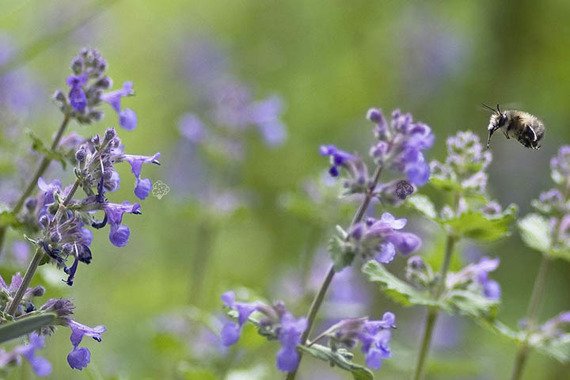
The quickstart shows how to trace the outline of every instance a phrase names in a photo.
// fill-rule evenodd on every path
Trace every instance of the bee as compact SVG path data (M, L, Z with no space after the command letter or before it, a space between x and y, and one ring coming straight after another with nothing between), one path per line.
M492 111L488 128L488 138L486 148L490 148L490 141L494 132L501 128L507 140L514 136L524 147L537 150L541 147L539 144L544 137L545 129L543 122L533 115L526 112L515 110L509 110L501 111L498 103L496 110L483 103L483 106Z

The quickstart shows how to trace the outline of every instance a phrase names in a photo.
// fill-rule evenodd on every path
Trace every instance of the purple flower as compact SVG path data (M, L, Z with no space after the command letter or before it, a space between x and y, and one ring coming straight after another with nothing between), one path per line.
M41 336L34 332L29 335L29 344L22 346L17 346L14 350L14 354L23 356L30 364L34 372L37 376L42 377L48 376L51 372L52 368L50 362L46 359L42 357L36 355L36 351L37 351L45 347L45 337Z
M569 182L570 174L570 145L566 145L559 148L558 154L552 158L550 162L551 170L551 175L554 182L560 185L567 186Z
M570 311L565 311L552 318L543 324L540 328L540 332L548 339L554 339L562 337L566 331L562 328L570 326Z
M90 337L99 342L102 340L102 335L106 330L106 326L97 326L93 328L86 326L72 320L68 324L71 330L70 340L73 346L72 350L67 357L67 361L71 368L81 370L89 364L90 360L90 351L84 347L78 347L84 336Z
M287 312L282 315L280 322L281 325L279 330L278 337L281 344L281 349L277 352L276 364L278 369L284 372L289 372L293 371L297 368L300 358L300 356L297 350L297 346L300 342L301 336L307 327L307 322L306 318L301 318L297 319Z
M225 346L229 346L234 344L238 341L241 334L241 330L244 324L252 313L256 310L256 303L251 304L238 302L235 301L235 293L232 291L228 291L221 296L224 305L230 309L238 312L237 322L229 321L224 324L222 328L221 335L222 341Z
M272 146L278 146L283 144L287 138L287 134L285 126L279 119L283 108L282 100L276 95L265 100L253 103L250 110L252 123L257 126L263 137L267 145Z
M447 287L450 289L471 289L472 291L479 292L490 300L495 301L500 299L501 293L500 285L495 281L489 278L489 273L497 269L499 265L500 261L498 258L492 259L484 256L478 263L474 263L467 266L458 272L449 274L446 281Z
M122 220L124 213L141 214L139 203L132 204L126 201L121 204L109 203L105 203L103 206L107 220L110 225L110 231L109 238L112 244L118 247L122 247L127 245L130 234L130 229L126 226L122 224Z
M158 160L160 157L160 153L156 153L155 155L151 156L129 155L124 154L123 159L128 162L131 166L132 173L134 174L136 182L134 192L136 196L140 199L145 199L148 195L152 188L152 184L149 178L145 178L141 179L140 177L143 163L152 163L158 165L160 164Z
M407 219L397 219L392 215L388 213L384 213L379 220L372 218L368 218L364 221L356 224L349 230L349 241L354 244L353 250L364 257L375 257L377 261L384 263L388 263L392 261L397 251L405 255L409 254L419 249L421 245L421 239L414 234L400 231L407 223Z
M87 97L82 87L87 83L88 77L85 73L80 75L72 75L67 78L67 83L70 88L69 94L68 95L71 106L78 112L83 113L87 106Z
M413 122L412 114L403 114L398 110L393 111L390 123L387 122L380 109L373 109L368 110L367 118L376 124L374 133L378 141L371 149L370 153L376 164L386 166L406 175L408 181L419 186L423 185L428 181L430 174L430 169L421 151L431 148L434 142L434 136L431 131L430 127L423 123Z
M362 351L365 355L367 366L374 369L380 369L383 360L391 356L389 345L391 337L391 330L395 328L395 315L390 312L386 312L381 320L370 320L366 317L362 318L355 318L342 320L331 327L316 339L327 336L329 339L329 345L334 349L340 345L350 349L360 342Z
M183 137L187 139L191 142L195 144L201 143L208 136L208 132L199 117L191 113L187 113L180 119L178 128Z
M136 126L137 121L136 114L131 109L127 109L123 110L121 107L121 98L134 95L133 85L132 82L125 82L122 88L117 90L102 94L100 99L111 105L111 107L115 110L119 117L119 122L122 127L128 130L133 130Z
M370 180L367 167L360 157L338 149L333 145L322 145L319 150L322 156L329 156L331 165L329 169L329 174L333 177L338 177L340 174L340 168L345 169L350 178L345 180L344 185L347 194L360 193L367 191L370 185Z

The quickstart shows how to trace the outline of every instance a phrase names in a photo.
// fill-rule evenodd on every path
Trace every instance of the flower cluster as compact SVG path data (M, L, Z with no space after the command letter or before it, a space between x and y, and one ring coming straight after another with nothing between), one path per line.
M97 135L81 145L76 154L77 165L75 169L77 180L75 187L62 188L61 182L57 179L47 184L41 177L37 183L41 191L36 199L27 205L28 210L36 216L43 236L36 242L58 267L63 267L68 276L67 283L72 286L79 261L89 265L92 258L90 246L94 234L86 227L92 226L97 229L103 228L106 224L110 225L109 239L114 246L122 247L127 244L131 230L121 222L125 213L140 214L141 206L137 203L124 202L119 204L108 202L105 193L115 191L119 186L120 178L114 167L116 163L124 161L129 163L135 176L135 195L142 199L147 196L151 188L151 180L141 179L140 174L143 163L157 163L158 153L153 156L137 156L124 154L122 145L114 129L108 129L102 139ZM73 199L73 193L78 187L82 188L86 195L84 199ZM94 214L101 210L104 214L102 221L95 221ZM69 255L74 258L73 264L68 268L65 263Z
M66 299L49 299L38 309L33 302L33 298L42 296L46 290L42 287L38 286L26 290L24 296L18 305L14 317L20 319L48 313L55 315L53 323L41 327L28 335L28 344L16 346L11 352L0 351L0 368L12 363L18 364L21 356L29 361L36 375L45 377L51 373L51 364L45 359L36 355L36 351L44 347L45 343L45 337L51 335L57 325L70 327L71 333L70 339L73 347L67 358L70 368L83 369L90 363L90 352L88 348L78 346L84 336L93 337L96 341L101 341L101 336L107 329L103 326L97 326L93 328L83 325L71 319L74 307L73 303ZM11 300L22 283L22 276L18 273L13 276L8 286L0 275L0 306L3 310L7 303Z
M371 368L376 369L380 368L383 360L391 356L389 345L392 333L392 329L396 329L395 322L396 318L394 314L390 312L385 312L381 320L369 320L368 317L347 319L340 321L321 334L316 340L324 337L328 337L328 343L332 350L336 351L340 348L346 348L351 349L360 341L362 351L365 355L366 365Z
M135 112L130 109L123 109L120 102L123 97L134 95L132 82L125 82L122 88L114 91L108 91L112 86L112 80L106 75L107 63L97 50L85 48L72 60L71 67L73 74L66 79L69 90L67 94L62 91L57 91L54 96L64 114L75 119L81 123L90 123L102 119L103 113L99 108L102 102L110 104L117 114L121 126L128 130L134 129L138 121Z
M388 212L382 214L381 219L368 218L352 226L348 232L348 237L345 248L351 251L356 256L360 256L366 259L373 258L382 263L388 263L393 260L397 252L407 255L419 249L421 245L421 239L415 234L401 231L407 223L407 219L397 219Z
M260 334L270 339L278 339L281 345L281 347L277 354L276 363L278 369L285 372L294 371L297 367L300 357L297 351L297 346L300 342L302 333L307 327L307 320L304 318L296 318L287 310L282 302L277 302L270 306L260 302L250 303L237 302L235 298L235 292L229 291L222 295L222 300L225 306L235 313L236 321L229 321L225 323L221 331L221 336L223 343L227 346L235 344L239 339L243 325L248 321L251 315L256 311L259 315L259 319L255 319Z
M367 115L368 119L375 123L374 134L376 138L375 144L370 148L370 154L376 164L381 168L388 168L398 173L405 175L405 178L397 178L385 183L380 183L373 189L375 197L388 204L399 204L414 192L414 186L422 186L428 181L430 174L430 169L423 154L424 150L431 148L434 141L434 137L428 125L413 121L411 114L402 114L399 110L395 110L392 115L392 121L388 123L380 110L374 108L369 110ZM334 177L339 176L342 168L348 175L344 182L345 194L365 193L370 190L371 186L376 179L372 178L366 164L360 156L343 151L332 145L322 145L319 153L330 158L329 174Z
M494 301L498 301L501 296L501 288L498 282L489 278L489 273L497 269L501 260L494 258L483 257L479 262L470 264L463 268L459 271L454 273L449 273L446 279L446 287L451 290L462 289L469 290L474 293L481 294L488 299Z
M461 188L466 192L470 192L485 195L488 177L485 171L492 160L492 156L490 151L484 149L478 136L469 131L456 133L458 134L447 139L447 156L445 162L439 162L435 160L431 162L432 178L439 180L450 181L460 184Z

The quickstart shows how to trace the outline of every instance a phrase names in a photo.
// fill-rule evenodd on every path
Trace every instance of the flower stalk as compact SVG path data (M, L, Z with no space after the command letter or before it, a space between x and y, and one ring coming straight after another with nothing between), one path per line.
M301 337L301 344L306 344L308 338L315 321L318 312L324 300L325 296L336 273L334 266L331 266L323 282L310 307L307 317L307 327ZM374 195L374 192L380 178L382 171L382 166L378 165L375 170L371 184L366 193L363 201L356 212L351 223L351 227L361 221ZM296 370L287 373L286 380L295 380L298 367L299 367L303 356L301 351L299 351L300 356L299 363Z
M42 160L34 175L19 198L11 211L14 215L20 212L26 200L36 188L38 180L44 174L52 160L50 157L45 156ZM71 118L70 115L66 114L51 144L51 151L55 150L58 146ZM7 226L2 226L0 229L0 255L4 244L7 230Z
M539 269L539 270L534 283L532 293L527 312L527 327L530 332L536 323L536 319L541 300L543 299L545 288L547 275L549 267L549 258L543 254ZM527 333L525 339L521 344L517 352L513 369L511 376L511 380L517 380L521 379L528 358L529 348L527 341L529 337L530 333Z

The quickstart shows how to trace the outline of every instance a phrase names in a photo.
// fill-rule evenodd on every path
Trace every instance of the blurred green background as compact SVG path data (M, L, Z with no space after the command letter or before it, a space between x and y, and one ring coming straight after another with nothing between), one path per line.
M193 336L181 340L156 331L159 317L185 312L191 303L205 312L220 310L219 294L242 285L270 300L279 297L278 278L292 271L305 271L319 247L323 247L334 224L348 224L351 212L329 203L329 221L321 215L300 215L283 206L283 199L301 193L302 184L309 179L319 180L328 163L317 153L319 144L332 143L346 149L366 153L371 142L370 125L364 118L367 108L377 106L388 112L398 107L433 127L437 144L427 157L444 159L446 136L460 130L472 130L484 138L489 115L479 103L512 105L542 117L548 129L540 151L531 151L497 134L493 142L494 160L490 169L490 191L502 204L517 203L524 216L532 199L550 187L549 158L570 138L570 47L570 1L494 1L246 1L78 1L0 0L0 33L25 55L14 65L29 72L39 83L36 105L19 125L49 138L62 117L49 98L55 89L64 88L70 60L83 45L98 48L107 60L115 86L132 79L137 95L123 102L137 112L139 124L134 132L119 131L128 152L140 154L162 153L162 167L143 169L146 176L169 184L172 192L159 199L150 196L143 204L143 216L125 218L132 231L130 244L121 250L110 245L105 232L95 233L93 264L80 267L73 288L60 283L61 273L43 267L42 280L54 294L74 299L77 320L88 325L105 324L108 329L102 343L86 342L92 353L92 364L82 372L69 370L64 358L71 346L63 329L50 338L45 352L55 368L51 378L205 378L209 363L198 364L186 348ZM284 145L269 149L256 134L246 134L244 162L236 164L219 160L212 163L186 151L193 147L182 142L177 122L185 112L204 112L199 87L189 81L184 63L193 58L197 41L206 41L221 51L231 74L250 86L256 100L279 93L285 105L282 119L289 135ZM429 379L500 379L509 375L516 348L466 320L441 320L443 329L458 329L456 343L436 346L431 356ZM503 303L499 317L513 327L524 314L540 256L523 246L516 231L511 238L479 248L486 254L501 257L501 268L493 275L503 286ZM411 371L416 357L423 308L401 309L376 291L369 314L377 317L387 309L398 312L399 324L393 340L393 355L377 376L388 379L404 378ZM230 353L235 369L248 371L250 377L273 378L280 376L272 365L277 347L246 331L245 343ZM247 203L234 213L216 213L193 192L197 184L208 181L247 192ZM569 307L569 266L560 260L550 272L541 318L546 319ZM538 355L531 355L526 379L562 379L570 368ZM301 378L349 378L307 357L300 372ZM109 108L104 122L91 126L73 125L72 129L86 136L117 124ZM112 200L132 199L129 169L123 167L123 187ZM25 378L32 375L27 365L13 372L10 378ZM297 316L306 312L309 297L293 308ZM405 259L400 257L389 269L400 274ZM412 224L417 232L429 229L421 220ZM241 353L242 347L250 347L254 354ZM172 178L188 178L182 185ZM202 174L192 174L198 164Z

